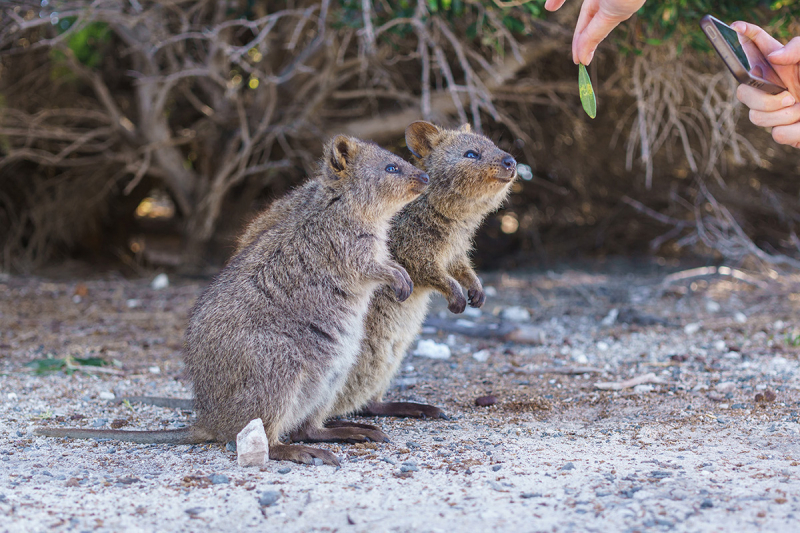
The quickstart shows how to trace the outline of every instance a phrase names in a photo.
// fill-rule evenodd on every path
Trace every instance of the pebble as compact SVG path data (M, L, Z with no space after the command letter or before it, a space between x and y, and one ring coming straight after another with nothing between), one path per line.
M395 460L389 457L383 457L381 460L387 463L392 465L396 465L397 464Z
M689 323L684 326L684 332L688 335L692 335L698 332L701 328L701 324L699 323Z
M400 472L416 472L418 471L418 467L414 465L404 465L400 467Z
M167 275L163 273L161 273L154 278L151 283L151 288L154 290L161 290L169 287L169 279Z
M314 466L321 466L325 463L324 462L321 458L315 457L314 456L313 461Z
M271 506L277 502L281 497L280 492L276 491L263 491L261 495L258 500L260 506L265 507Z
M237 436L236 440L237 460L238 464L243 467L254 466L265 466L268 459L269 450L268 443L262 420L258 418L249 422L241 431Z
M195 507L187 509L184 512L190 516L194 517L202 513L205 509L204 507Z
M602 352L606 351L610 348L609 344L603 341L599 341L596 345L597 350Z
M541 493L535 493L529 492L531 493L521 493L520 496L521 498L526 499L541 497Z
M642 384L634 386L633 391L634 393L639 394L647 393L652 392L656 389L654 386L650 384Z
M740 312L736 312L734 316L734 320L738 323L742 324L747 322L747 317L744 313Z
M236 452L236 445L235 441L229 441L226 445L226 449L227 451Z
M522 307L518 306L514 306L504 309L501 313L501 318L511 321L516 322L526 322L530 321L531 317L530 312L526 309Z
M755 401L758 403L770 403L775 401L777 397L776 393L769 389L765 389L764 391L756 394L755 397Z
M487 297L493 297L497 295L497 290L492 286L488 286L484 287L484 292Z
M601 325L607 327L612 326L616 321L619 315L619 309L613 307L608 313L601 321Z
M116 398L115 394L109 391L103 391L99 392L98 397L103 400L113 400Z
M497 403L497 398L493 395L486 395L488 396L483 396L475 398L475 405L484 407L485 406L489 406L493 405Z
M209 477L210 482L215 485L218 484L226 484L230 482L230 480L228 476L221 474L211 474Z
M736 389L736 383L732 382L720 382L715 386L715 390L719 392L725 393L726 392L730 392Z
M406 444L407 447L411 449L420 449L421 446L415 441L407 441Z
M718 351L722 351L726 349L727 347L727 343L723 340L715 340L713 344L714 348Z
M467 307L464 312L464 316L471 318L477 318L481 317L482 313L482 311L481 310L477 308Z
M575 465L571 462L567 462L563 467L562 466L560 470L565 471L573 470L575 469Z
M484 349L476 352L472 355L473 359L474 359L479 362L486 362L489 358L491 352L488 350Z
M715 313L720 312L721 308L720 304L712 300L708 300L705 305L706 311L710 313Z
M435 342L437 341L426 339L421 339L418 344L417 347L413 353L413 355L434 359L445 360L450 358L451 354L450 348L445 344Z
M148 368L148 372L152 374L159 374L162 372L161 371L160 367L156 366L151 366L149 367Z
M277 470L277 473L282 474L286 474L292 471L290 467L282 467Z
M101 427L107 424L109 420L102 418L98 419L95 419L92 423L92 427Z
M495 465L493 466L492 467L492 471L496 472L500 470L502 467L502 465Z
M713 508L713 502L709 499L704 499L701 504L700 507L702 509Z
M141 304L141 300L137 299L128 299L126 302L126 306L130 309L136 308L140 306Z

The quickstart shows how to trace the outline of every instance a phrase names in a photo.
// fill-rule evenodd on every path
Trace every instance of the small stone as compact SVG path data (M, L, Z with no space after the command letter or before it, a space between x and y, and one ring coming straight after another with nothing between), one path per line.
M489 358L491 352L488 350L484 349L476 352L472 355L473 359L474 359L479 362L486 362Z
M502 467L502 465L495 465L493 466L492 467L492 471L496 472L500 470Z
M281 497L280 492L276 491L263 491L261 495L258 500L260 506L265 507L271 506L277 502Z
M101 427L107 424L109 420L102 418L98 419L95 419L92 423L92 427Z
M713 502L709 499L704 499L701 504L700 507L702 509L713 508Z
M492 286L488 286L484 287L484 292L487 297L493 297L497 295L497 290Z
M528 499L532 498L541 497L541 493L535 493L529 492L527 493L521 493L520 497L524 499Z
M596 345L597 350L603 352L607 351L610 347L609 344L603 341L599 341Z
M138 299L128 299L126 302L126 306L130 309L139 307L141 305L141 301Z
M747 322L747 317L744 313L740 312L736 312L734 316L734 320L738 323L742 324Z
M770 403L775 401L777 396L775 392L770 389L767 389L762 392L755 394L755 401L758 403Z
M514 306L504 309L501 313L501 317L505 320L516 322L526 322L530 321L531 317L530 312L526 309L522 307L518 306Z
M236 452L236 442L234 441L229 441L226 445L226 449L227 451Z
M314 456L313 461L314 466L322 466L324 463L322 459Z
M220 484L226 484L230 482L230 480L228 476L221 474L212 474L209 476L209 480L213 485Z
M608 313L601 321L601 326L609 327L613 325L616 321L619 315L619 309L613 307Z
M167 275L163 273L161 273L154 278L151 283L151 288L154 290L161 290L169 287L169 279Z
M571 462L569 462L565 464L560 470L565 471L573 470L575 469L575 465Z
M648 384L640 384L638 385L637 385L633 388L633 392L637 394L641 394L653 392L656 388L652 385Z
M159 374L162 372L161 371L160 367L156 366L151 366L149 367L148 368L148 372L152 374Z
M18 395L16 393L12 392L10 393L8 393L7 396L8 400L16 400L18 399Z
M720 312L721 308L720 304L712 300L708 300L705 305L706 309L707 312L711 313L715 313Z
M692 335L698 332L701 328L701 324L699 323L689 323L684 326L684 332L688 335Z
M113 400L116 398L115 394L109 391L103 391L99 392L98 397L103 400Z
M418 467L414 465L403 465L400 467L400 471L404 473L407 472L416 472L418 471Z
M440 343L427 339L421 339L418 344L417 347L413 353L413 355L435 359L445 360L450 358L451 354L451 350L446 344Z
M387 463L392 465L396 465L396 461L393 459L389 457L383 457L381 460Z
M204 507L195 507L187 509L183 511L191 517L193 517L197 516L202 513L205 509Z
M290 467L282 467L277 470L277 473L282 474L286 474L292 471Z
M482 313L482 311L481 310L477 308L467 307L463 313L464 316L471 318L477 318L481 317Z
M715 390L723 393L730 392L736 389L736 383L732 382L720 382L715 386Z
M488 396L483 396L475 398L475 405L483 407L493 405L497 403L497 398L493 395L486 395Z
M78 479L73 477L68 480L65 484L66 487L75 487L79 486L79 481Z
M411 449L420 449L421 446L417 442L413 441L407 441L406 444L407 447Z
M258 418L248 423L237 436L236 442L237 458L238 465L243 467L254 466L262 466L266 465L269 454L268 442L262 420Z
M717 351L721 351L726 350L727 346L727 343L723 340L716 340L718 341L714 341L713 346Z

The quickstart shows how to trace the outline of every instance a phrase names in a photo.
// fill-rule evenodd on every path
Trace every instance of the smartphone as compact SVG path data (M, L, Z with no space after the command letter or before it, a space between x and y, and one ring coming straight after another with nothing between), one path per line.
M713 46L735 78L739 82L756 88L770 94L776 94L786 91L779 76L752 40L738 33L729 26L710 15L705 15L700 22L701 27Z

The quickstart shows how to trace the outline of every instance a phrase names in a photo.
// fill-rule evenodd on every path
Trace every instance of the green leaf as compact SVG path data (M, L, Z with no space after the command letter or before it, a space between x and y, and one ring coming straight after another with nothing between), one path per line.
M592 86L591 81L585 66L583 64L579 64L579 74L578 78L579 84L579 94L583 108L589 117L593 119L596 117L596 100Z

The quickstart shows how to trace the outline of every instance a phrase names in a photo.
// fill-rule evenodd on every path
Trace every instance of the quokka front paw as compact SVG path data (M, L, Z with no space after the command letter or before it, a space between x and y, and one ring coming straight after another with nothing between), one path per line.
M485 302L486 297L485 293L482 288L478 289L470 289L468 292L469 305L474 308L478 308L482 307Z
M463 294L463 292L459 290L459 292L454 292L448 299L448 309L453 313L458 314L463 313L466 307L467 301Z
M405 269L399 267L394 270L394 280L391 286L395 293L396 297L399 302L405 301L413 293L413 282Z

